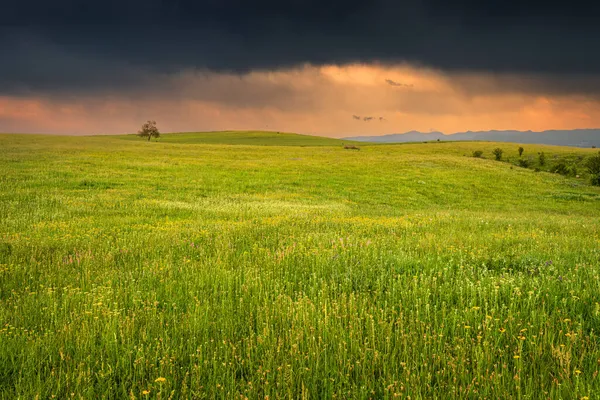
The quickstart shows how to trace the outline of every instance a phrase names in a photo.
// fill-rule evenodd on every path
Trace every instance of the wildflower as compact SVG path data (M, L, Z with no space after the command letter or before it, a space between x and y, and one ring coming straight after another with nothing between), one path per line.
M160 383L166 382L166 378L162 377L158 377L160 378L155 379L155 382Z
M145 396L149 395L150 391L148 390L143 390L142 393L142 395L146 395Z
M465 325L464 327L465 329L469 329L472 327L468 325Z
M505 328L499 328L500 333L503 333L507 330Z
M577 369L574 371L575 375L577 375L581 374L581 371Z
M518 355L514 355L513 358L516 359L520 359L520 356Z

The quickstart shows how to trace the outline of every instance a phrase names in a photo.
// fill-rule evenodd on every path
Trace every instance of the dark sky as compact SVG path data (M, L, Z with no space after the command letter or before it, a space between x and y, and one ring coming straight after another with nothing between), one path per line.
M122 89L143 85L147 76L166 75L185 70L204 70L235 72L275 69L308 63L316 65L358 62L408 63L442 69L451 72L488 72L551 76L556 81L597 81L600 74L600 2L567 1L467 0L460 1L426 0L392 1L321 0L261 1L223 0L195 1L127 0L80 1L74 0L2 0L0 11L0 94L11 95L64 92L90 92L115 88ZM582 91L596 90L598 86L582 87Z

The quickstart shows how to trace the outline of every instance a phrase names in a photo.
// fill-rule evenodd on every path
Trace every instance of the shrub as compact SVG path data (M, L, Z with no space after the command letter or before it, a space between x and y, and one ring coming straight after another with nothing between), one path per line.
M577 170L576 166L572 165L567 165L563 162L560 162L552 167L549 172L557 173L566 176L573 176L577 175Z
M344 149L359 150L360 150L360 148L356 146L352 145L344 145Z
M600 151L598 155L590 157L586 162L586 166L591 176L591 183L596 186L600 186Z
M546 163L546 157L544 152L540 152L539 155L539 162L540 166L544 166Z
M503 150L499 148L495 148L492 153L494 154L496 160L499 161L502 159Z
M527 168L531 165L530 164L529 160L520 159L519 161L518 159L518 165L523 168Z
M521 157L524 151L524 148L523 147L519 147L518 149L519 157Z
M477 150L478 151L473 151L472 156L476 158L481 158L483 154L483 151Z

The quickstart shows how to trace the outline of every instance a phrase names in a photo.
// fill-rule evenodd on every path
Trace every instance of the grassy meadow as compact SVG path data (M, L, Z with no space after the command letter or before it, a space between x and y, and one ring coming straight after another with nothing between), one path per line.
M358 142L348 140L341 142L337 139L315 136L303 135L291 133L264 131L222 131L218 132L178 133L173 133L162 135L158 140L165 143L210 144L254 145L266 146L309 146L338 145L341 143L349 143L358 144ZM140 141L140 138L134 134L120 136L119 138L126 140Z
M362 145L360 151L344 149L341 141L284 134L231 132L167 135L152 143L133 136L78 137L0 134L0 399L279 399L597 399L600 392L600 188L591 186L582 169L580 179L516 166L518 144L474 142ZM523 157L545 152L548 166L565 158L579 164L598 150L526 145ZM492 149L504 148L504 162L493 161ZM470 156L482 149L485 159Z

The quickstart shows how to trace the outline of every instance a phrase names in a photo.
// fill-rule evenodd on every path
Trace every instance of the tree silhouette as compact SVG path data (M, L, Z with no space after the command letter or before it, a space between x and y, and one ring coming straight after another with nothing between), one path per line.
M160 138L160 133L157 128L156 125L156 121L150 120L147 121L147 122L143 124L141 129L139 130L137 135L144 138L148 137L147 138L148 142L152 137L156 138Z

